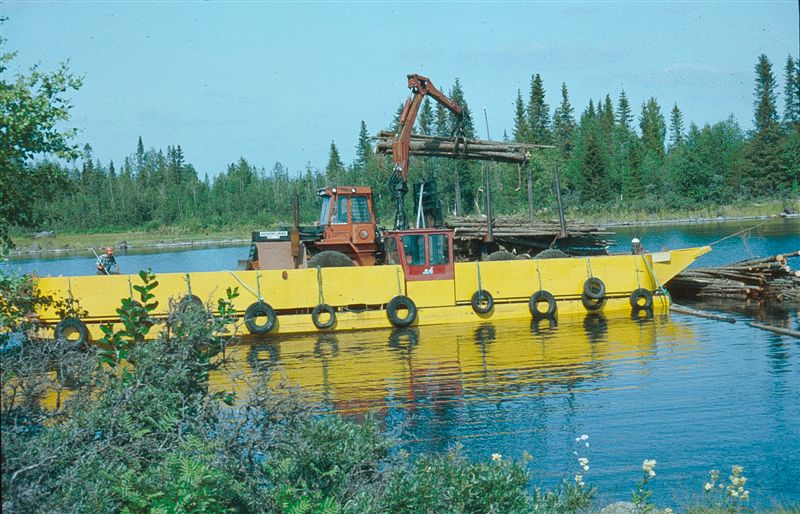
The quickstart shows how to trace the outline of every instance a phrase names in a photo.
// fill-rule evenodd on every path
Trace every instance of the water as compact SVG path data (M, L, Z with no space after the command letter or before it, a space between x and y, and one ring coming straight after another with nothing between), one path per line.
M242 246L211 247L199 249L185 249L160 252L151 250L147 251L134 251L116 250L115 256L122 273L133 273L150 268L156 273L191 272L236 269L237 259L248 258L249 244ZM36 272L42 276L75 276L96 274L95 257L87 251L88 255L82 256L53 257L43 254L36 258L13 258L6 262L0 262L0 271L26 273Z
M233 352L237 366L251 373L262 362L306 389L322 405L321 410L358 418L373 415L410 453L440 452L458 443L469 457L485 461L494 453L519 460L525 450L534 458L528 465L535 483L548 486L581 471L586 482L600 486L601 502L629 499L644 459L657 459L654 499L663 506L681 507L692 492L700 496L710 469L719 469L725 481L733 464L744 465L753 504L766 506L775 501L800 503L800 340L751 328L745 322L756 317L800 331L800 318L797 305L766 311L755 304L725 304L740 322L731 324L677 314L636 321L626 318L562 318L557 327L537 330L524 320L496 324L423 327L408 331L367 331L358 333L243 341ZM800 220L776 220L743 237L737 236L719 243L699 264L713 265L800 249ZM237 259L246 257L246 247L122 255L118 258L124 270L152 267L157 272L233 269ZM760 221L741 223L616 229L622 251L635 234L651 250L707 244ZM75 275L93 271L93 258L17 260L1 265L5 269ZM590 458L590 471L579 470L577 456ZM589 434L589 448L574 439ZM213 379L224 385L224 375ZM800 269L800 258L791 263Z

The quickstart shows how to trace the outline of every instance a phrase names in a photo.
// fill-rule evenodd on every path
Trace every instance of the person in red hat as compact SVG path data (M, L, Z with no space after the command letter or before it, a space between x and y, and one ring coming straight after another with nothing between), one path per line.
M120 274L119 267L113 254L113 247L107 246L103 254L98 257L96 265L97 269L97 274L101 275Z

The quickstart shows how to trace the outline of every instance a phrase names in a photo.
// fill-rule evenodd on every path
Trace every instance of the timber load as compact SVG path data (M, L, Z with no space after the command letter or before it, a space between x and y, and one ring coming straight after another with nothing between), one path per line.
M695 268L682 271L669 284L669 292L677 297L712 298L776 301L800 302L800 271L791 269L788 259L800 256L800 250L790 253L780 254L764 258L746 260L723 266L711 268Z
M492 229L494 242L501 248L517 254L528 254L533 256L546 249L555 248L569 255L605 255L613 241L607 238L615 234L595 226L572 223L567 225L566 237L560 237L560 227L557 221L533 221L512 217L498 217L493 220ZM487 240L487 220L476 217L460 217L446 219L446 227L454 230L454 243L457 249L457 255L469 259L474 259L480 256L480 242Z
M500 162L523 165L530 159L530 148L552 148L546 145L536 145L511 142L481 140L420 135L410 135L409 150L409 155L433 157L441 157ZM392 155L396 134L391 131L380 131L377 136L376 152L381 154Z

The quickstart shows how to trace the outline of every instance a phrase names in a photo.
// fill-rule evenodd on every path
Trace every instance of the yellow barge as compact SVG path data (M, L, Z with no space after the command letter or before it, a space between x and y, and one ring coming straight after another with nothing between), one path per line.
M712 248L707 246L636 255L617 255L455 263L453 257L452 230L430 229L387 233L385 244L387 264L374 266L158 274L158 287L153 291L159 304L153 314L156 319L167 316L170 301L216 306L218 298L225 298L227 288L238 288L240 294L232 302L248 334L287 334L399 327L526 318L555 320L561 314L591 312L666 311L670 299L658 292L660 287ZM81 318L62 320L54 307L44 307L37 313L41 322L58 336L96 339L102 336L100 324L120 322L116 311L124 298L137 298L133 287L141 283L138 275L46 277L37 279L38 293L60 300L72 299L80 306Z

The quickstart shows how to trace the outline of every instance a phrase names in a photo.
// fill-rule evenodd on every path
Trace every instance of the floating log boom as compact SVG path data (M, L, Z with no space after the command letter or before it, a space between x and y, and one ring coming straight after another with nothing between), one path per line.
M800 256L800 251L796 251L757 259L752 259L714 268L696 268L684 270L669 283L670 293L679 297L726 298L800 302L800 272L792 270L788 263L789 259Z

